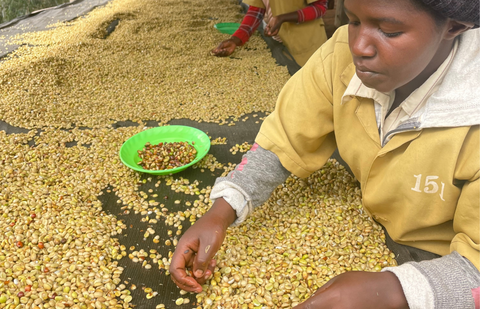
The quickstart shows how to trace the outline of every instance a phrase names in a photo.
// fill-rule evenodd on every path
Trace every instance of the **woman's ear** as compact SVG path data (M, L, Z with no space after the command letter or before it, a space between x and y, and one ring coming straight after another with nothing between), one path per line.
M454 20L449 20L447 24L447 31L445 35L445 39L448 40L452 40L456 38L459 35L469 30L475 26L475 24L470 22L462 22Z

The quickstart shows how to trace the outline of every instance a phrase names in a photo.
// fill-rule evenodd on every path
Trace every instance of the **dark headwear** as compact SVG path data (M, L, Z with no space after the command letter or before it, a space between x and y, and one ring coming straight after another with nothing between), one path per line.
M421 0L424 4L446 17L459 21L475 23L476 27L480 25L480 0Z

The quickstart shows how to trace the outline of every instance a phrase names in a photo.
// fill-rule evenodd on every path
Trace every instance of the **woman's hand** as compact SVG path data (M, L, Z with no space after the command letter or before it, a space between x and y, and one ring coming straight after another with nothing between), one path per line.
M280 29L280 28L284 21L281 14L278 16L273 16L269 21L266 27L264 32L266 36L273 36L277 35Z
M377 273L365 272L346 272L332 279L319 289L307 300L293 309L349 309L353 308L358 309L382 309L395 308L408 309L408 304L404 295L402 287L395 274L388 272Z
M211 50L212 54L218 57L225 57L230 55L233 53L237 46L241 46L242 45L242 41L238 38L234 36L230 37L232 38L226 40L222 42L215 48Z
M169 270L171 274L172 279L178 287L186 291L198 293L202 291L201 285L211 276L215 268L216 262L213 258L223 242L227 228L236 220L236 214L232 207L222 198L216 200L210 210L192 226L186 232L180 240L173 255ZM187 269L192 271L193 276L187 275Z
M278 35L280 29L283 23L287 22L296 23L298 22L298 15L297 10L293 12L287 13L272 17L265 28L264 32L266 36L273 36Z

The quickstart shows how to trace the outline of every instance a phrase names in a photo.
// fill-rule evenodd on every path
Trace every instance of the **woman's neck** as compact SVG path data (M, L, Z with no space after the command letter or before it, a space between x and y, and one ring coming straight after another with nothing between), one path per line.
M410 82L400 87L395 90L395 99L391 109L392 110L399 106L404 100L408 98L412 92L419 88L442 64L446 60L452 49L454 44L454 40L444 41L444 42L432 60L422 72Z

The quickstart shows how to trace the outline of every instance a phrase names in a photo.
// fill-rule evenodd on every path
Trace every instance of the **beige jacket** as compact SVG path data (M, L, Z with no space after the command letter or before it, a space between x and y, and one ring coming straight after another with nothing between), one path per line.
M376 120L373 100L354 96L342 104L342 97L355 71L348 45L347 27L337 31L333 37L314 54L304 68L290 79L280 94L275 111L264 121L256 141L262 147L276 154L285 168L299 177L306 177L323 166L336 147L361 184L364 207L376 221L385 226L394 241L442 255L455 251L467 258L480 270L480 133L477 112L472 118L472 124L449 127L416 127L396 133L385 146L381 146ZM425 119L429 122L428 113Z
M309 58L327 39L323 20L321 18L300 24L287 22L282 24L279 32L279 36L292 55L300 66L303 66ZM270 0L270 5L273 16L276 16L287 13L294 12L305 7L310 3L317 1L315 0ZM244 0L243 3L261 8L266 8L262 0Z

